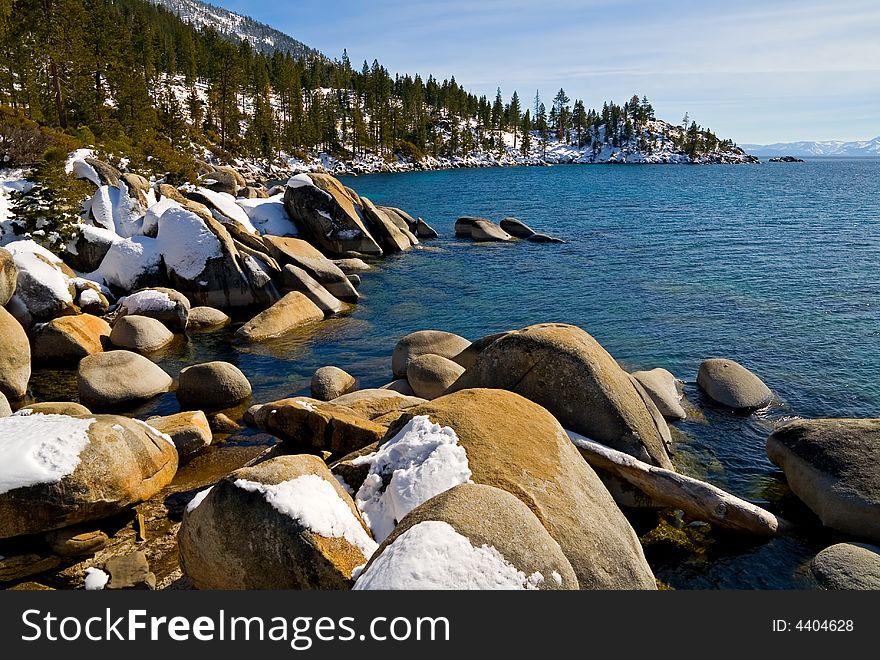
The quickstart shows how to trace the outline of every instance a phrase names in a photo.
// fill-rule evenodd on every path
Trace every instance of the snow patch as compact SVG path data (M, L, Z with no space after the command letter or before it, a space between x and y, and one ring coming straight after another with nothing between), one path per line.
M357 580L353 588L357 590L532 590L545 580L538 572L528 576L509 562L494 546L484 545L475 548L468 538L458 533L449 523L441 521L423 521L408 529L383 550Z
M307 186L316 187L314 183L310 177L306 173L302 173L294 176L290 178L286 184L288 188L296 188L303 187Z
M194 213L177 206L166 209L158 219L158 250L163 256L166 269L187 280L194 280L205 270L208 260L223 256L220 242L204 221Z
M367 559L379 548L377 543L371 538L346 502L341 499L331 483L316 475L308 474L274 485L263 484L243 479L239 479L234 482L235 486L247 491L260 493L273 508L295 520L313 533L328 538L344 538L350 543L360 549Z
M296 227L289 217L284 207L282 193L269 198L243 199L237 200L237 204L245 211L254 227L261 235L266 234L277 236L297 236L298 232Z
M471 474L465 449L458 444L458 437L453 429L432 423L427 416L416 416L406 424L400 432L381 446L377 452L352 460L353 465L369 465L369 473L356 496L356 503L373 535L380 542L387 538L398 522L413 509L430 498L457 485L469 482Z
M222 223L228 223L232 221L240 225L250 233L257 233L248 216L244 209L236 203L236 198L227 193L218 193L203 187L197 187L195 190L209 201L221 215L218 218L216 213L211 213Z
M145 236L137 236L129 239L122 239L112 245L105 256L97 270L85 277L89 279L104 283L108 286L114 286L126 291L134 290L144 277L158 273L161 262L161 254L159 253L156 240Z
M213 487L212 486L198 492L187 505L185 509L186 514L190 513L198 507L210 493Z
M0 469L0 495L15 489L41 484L53 484L72 474L80 462L80 455L89 443L88 431L95 420L75 418L63 415L50 414L40 415L12 416L0 419L0 455L3 459Z
M106 585L109 581L110 575L102 570L94 567L86 568L85 575L85 590L103 590Z
M137 315L143 315L143 313L156 313L173 312L176 307L176 303L164 292L151 289L147 289L122 298L119 301L120 308L125 310L126 314Z

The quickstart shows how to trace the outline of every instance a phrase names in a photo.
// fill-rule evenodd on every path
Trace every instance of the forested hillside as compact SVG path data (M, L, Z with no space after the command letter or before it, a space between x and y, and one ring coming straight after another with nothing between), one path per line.
M393 74L376 61L355 67L345 53L336 61L308 49L299 57L287 50L255 49L247 38L232 39L202 19L199 27L146 0L0 0L0 106L4 107L0 143L5 162L30 162L54 142L68 146L95 145L106 153L128 158L133 167L187 179L194 173L192 158L243 158L280 163L307 163L324 153L324 162L421 163L431 167L489 159L489 163L540 162L683 162L741 156L743 152L688 119L676 126L655 119L649 100L635 96L622 106L610 102L593 111L581 100L571 100L563 89L545 105L538 96L527 101L514 91L506 98L499 90L494 100L469 93L453 79L440 81L428 75Z

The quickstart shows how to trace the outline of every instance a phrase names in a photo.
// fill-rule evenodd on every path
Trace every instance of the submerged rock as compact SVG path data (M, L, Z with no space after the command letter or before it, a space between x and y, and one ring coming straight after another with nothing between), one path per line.
M784 471L791 489L819 518L823 525L876 543L880 541L880 444L880 419L816 419L793 421L778 428L768 437L766 449L769 458Z
M649 371L636 371L631 375L638 381L648 394L664 418L675 421L686 419L686 413L680 403L681 397L679 393L675 376L667 370L660 368L656 368Z
M77 377L80 401L91 408L98 409L106 409L146 400L169 390L172 384L172 378L157 365L141 355L125 350L114 350L89 356L80 361Z
M345 394L353 389L356 384L356 379L352 376L343 370L333 366L325 366L316 370L311 379L311 393L313 398L324 401L329 401Z
M556 542L524 503L506 491L486 485L462 484L433 497L410 512L399 524L372 557L354 585L355 590L450 589L539 589L543 590L578 589L578 580L569 562Z
M298 327L324 319L324 312L303 293L296 291L287 294L279 301L253 318L237 330L235 334L237 339L247 341L262 341L280 336Z
M181 568L197 589L347 589L351 587L353 570L365 563L376 547L350 497L319 458L307 455L277 457L254 466L240 469L223 478L207 492L200 493L188 506L178 534Z
M700 365L697 381L700 388L715 402L735 410L752 410L765 407L772 401L773 395L770 389L753 373L741 365L731 360L716 358L704 360Z

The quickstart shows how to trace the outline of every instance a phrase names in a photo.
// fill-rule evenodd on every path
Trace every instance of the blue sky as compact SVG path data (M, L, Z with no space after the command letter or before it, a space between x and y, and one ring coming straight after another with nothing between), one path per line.
M355 66L376 58L392 72L430 73L441 79L452 75L470 91L493 96L498 85L507 99L515 88L523 99L533 99L536 89L547 100L561 87L594 108L607 98L622 102L635 93L649 96L659 117L678 123L686 111L699 123L742 144L800 140L865 139L880 135L880 0L838 0L830 3L811 0L678 0L556 0L552 2L483 0L432 2L396 0L352 1L212 0L216 4L263 21L334 58L346 47Z

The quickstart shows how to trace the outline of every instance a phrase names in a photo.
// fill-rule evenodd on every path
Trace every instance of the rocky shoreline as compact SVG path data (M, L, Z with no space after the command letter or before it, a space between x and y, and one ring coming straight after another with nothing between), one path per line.
M360 278L384 255L418 249L438 233L424 220L392 207L377 206L326 173L299 174L271 190L235 170L205 164L198 184L177 188L140 178L81 153L70 158L70 174L94 183L80 223L58 256L26 236L5 237L0 257L0 584L7 588L394 589L657 589L658 585L633 520L642 512L676 511L728 532L759 539L800 532L798 524L677 471L671 427L687 416L678 379L662 368L629 374L583 328L546 323L471 340L434 328L401 337L389 359L389 382L380 388L359 390L356 377L333 365L315 371L309 395L255 402L251 375L224 361L199 362L169 374L151 358L196 334L230 327L231 341L246 345L313 330L357 303ZM880 420L797 420L778 427L767 440L767 455L783 471L791 489L823 524L845 541L821 551L813 562L814 579L825 588L880 588L880 480ZM774 403L774 393L757 376L730 359L709 358L695 378L708 404L745 416ZM561 240L535 232L520 220L461 217L454 230L461 240L553 243ZM76 368L76 388L59 401L36 401L28 394L33 365ZM179 411L142 420L130 416L137 405L173 391ZM266 446L224 446L244 426L266 436Z

